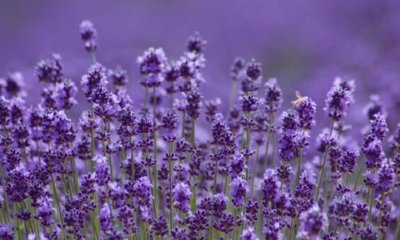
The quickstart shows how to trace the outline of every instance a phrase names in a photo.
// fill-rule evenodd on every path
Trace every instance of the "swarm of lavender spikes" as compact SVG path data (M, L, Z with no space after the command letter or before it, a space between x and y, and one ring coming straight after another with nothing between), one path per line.
M355 89L354 81L340 78L336 79L327 94L325 110L331 123L318 137L315 146L310 140L314 127L321 126L324 121L316 118L319 105L309 97L298 94L291 110L281 111L282 92L276 79L267 80L263 92L259 89L263 76L260 62L237 59L232 69L232 91L229 116L222 115L225 105L223 99L205 99L199 86L205 82L201 73L205 59L204 54L206 41L196 34L189 38L181 58L170 62L161 48L150 48L136 60L142 78L136 82L143 86L146 96L141 108L137 108L127 92L128 74L123 68L110 69L96 60L97 32L92 22L84 21L80 26L81 37L93 58L93 62L81 79L80 89L66 76L60 55L41 61L35 67L36 77L43 85L40 103L36 106L27 106L21 73L11 74L0 81L0 167L0 239L175 239L179 240L228 239L400 239L398 190L400 174L400 129L391 129L392 123L387 121L388 112L384 103L375 95L365 109L365 119L370 122L361 139L344 123ZM82 91L87 101L82 102L83 113L77 122L74 114L78 91ZM163 92L168 93L169 101L165 101ZM241 83L240 92L236 88L237 81Z

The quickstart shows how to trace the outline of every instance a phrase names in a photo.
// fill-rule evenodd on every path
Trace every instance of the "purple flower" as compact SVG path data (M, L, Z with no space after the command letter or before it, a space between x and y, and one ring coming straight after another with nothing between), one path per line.
M202 54L207 43L200 35L199 33L196 33L188 39L186 48L188 52L191 52L197 54Z
M178 70L177 64L173 63L169 63L165 68L164 73L164 78L166 82L171 83L175 83L178 79L180 75L179 68ZM174 93L175 91L177 89L173 88L174 91L170 93Z
M299 184L296 188L295 192L295 196L298 198L302 198L306 199L308 198L312 198L313 190L315 186L315 174L307 170L304 170L301 174Z
M301 239L313 239L314 237L319 235L319 233L325 229L327 225L328 221L327 215L317 206L319 205L314 204L313 207L308 210L300 215L300 227L299 231L298 236Z
M356 165L356 161L359 155L359 153L358 152L347 149L343 149L343 150L341 153L341 154L338 165L339 165L339 171L343 173L353 173L355 169Z
M256 234L255 231L254 227L251 226L243 230L242 235L241 233L241 238L239 239L244 240L259 240L259 239Z
M61 63L61 59L60 55L56 54L53 54L53 59L45 59L38 62L35 68L36 75L40 82L51 83L55 84L56 83L61 83L63 80L63 67Z
M194 53L189 52L182 56L180 60L177 62L177 66L179 71L179 75L182 79L183 81L182 85L179 86L179 90L182 92L186 92L190 91L193 87L198 87L198 84L203 81L202 77L199 71L204 65L204 59L202 55L198 55Z
M140 134L146 135L147 134L151 134L153 131L153 124L151 120L151 119L144 115L141 115L140 119L138 119L137 124L137 133Z
M28 187L29 173L27 170L25 165L21 162L15 167L15 168L10 171L9 172L9 179L7 182L6 192L9 200L13 202L22 202L28 195Z
M282 130L279 136L278 143L278 149L280 157L285 161L290 161L298 156L299 150L298 152L299 145L299 141L298 143L299 136L298 132L288 131L286 131Z
M400 123L399 123L396 128L396 129L393 133L389 138L388 141L390 145L390 147L393 152L398 151L398 150L400 147Z
M264 175L263 186L262 185L263 198L263 202L266 204L268 204L268 202L274 202L277 196L279 189L280 184L277 178L275 170L271 169L267 169Z
M52 208L50 201L49 203L49 199L42 199L42 201L39 201L39 206L36 212L35 219L37 219L42 225L47 227L52 225L54 222L52 217L53 211L53 206Z
M344 194L346 195L340 197L338 196L335 197L330 206L330 211L336 218L336 219L340 221L340 220L345 219L351 216L355 210L354 197L350 193L348 194Z
M82 89L86 97L90 97L92 93L97 87L101 86L105 86L107 83L107 81L105 69L101 64L97 63L92 65L91 65L87 74L83 75L81 79L81 83Z
M255 59L252 59L251 61L247 63L246 70L245 69L247 79L251 81L256 81L262 78L262 71L261 64L255 61Z
M209 215L206 211L198 210L200 211L196 211L193 216L189 218L189 223L188 223L190 231L189 235L192 236L199 236L199 238L201 238L202 232L208 228L210 224L209 223Z
M378 240L378 234L377 229L373 226L369 225L360 230L360 234L359 232L360 239L373 240Z
M213 215L217 217L221 217L223 213L226 209L227 208L227 204L228 198L222 193L218 193L212 197L212 205Z
M13 98L25 95L25 93L23 90L24 85L24 80L23 76L21 72L13 72L15 73L8 74L8 75L5 81L5 87L4 87L6 95L7 96L10 98Z
M292 102L294 108L298 115L299 119L299 126L300 128L305 130L309 130L315 125L315 121L316 105L309 97L302 97L297 91L297 97L298 99Z
M163 237L164 236L168 233L168 224L166 218L165 218L161 216L159 217L153 221L152 226L152 230L154 231L155 235Z
M332 87L328 93L325 103L326 105L324 109L328 114L330 118L334 121L338 121L342 119L342 118L346 116L346 112L351 102L353 102L353 97L352 95L354 91L355 87L354 81L340 78L336 78Z
M206 119L208 122L212 122L216 116L216 113L217 115L219 105L223 104L219 98L215 98L217 99L206 101L205 102L205 111Z
M366 165L368 169L378 168L382 163L385 157L385 154L383 150L382 142L378 139L371 135L369 135L364 138L364 143L362 148L362 152L363 152L366 158Z
M246 220L249 225L255 225L257 221L258 217L259 205L257 201L249 200L246 205L245 212L245 216Z
M364 110L369 120L373 120L374 119L374 115L377 114L386 115L386 112L383 106L383 104L379 96L377 95L371 95L370 97L370 101L366 106Z
M363 203L357 203L355 206L352 217L356 222L361 223L365 222L367 220L368 208L367 204Z
M56 98L55 96L56 104L57 108L61 110L70 110L73 106L77 104L75 97L78 91L73 81L69 80L65 80L65 81L55 86L55 90Z
M369 187L376 188L376 187L378 183L378 178L377 174L371 171L372 170L368 170L363 174L364 178L364 181L365 185Z
M81 38L84 42L85 46L85 49L89 52L94 52L97 48L96 37L97 39L97 32L95 28L93 23L87 20L83 20L85 21L82 21L79 27L80 27L80 30Z
M0 126L3 127L7 125L9 123L10 119L10 112L9 101L4 98L4 96L0 96Z
M136 180L133 186L133 193L135 197L135 200L140 207L143 208L149 209L152 205L152 198L153 200L152 190L153 186L147 176L144 176Z
M117 217L124 225L124 232L127 234L135 233L137 230L135 222L137 222L136 221L133 209L132 209L128 206L126 205L120 208L119 208Z
M277 83L277 79L269 79L265 84L265 108L266 112L270 113L274 113L278 111L279 107L280 108L283 101L282 96L282 92L280 88Z
M78 239L83 237L81 231L84 227L85 221L85 219L88 215L87 209L83 209L84 199L81 199L79 196L75 195L68 199L65 205L64 222L69 230L68 231Z
M4 240L13 240L14 238L14 233L10 226L7 224L0 224L0 238Z
M89 174L83 175L81 178L81 187L80 189L83 194L87 196L88 196L94 193L95 191L95 184L96 180L95 179L94 174L90 173Z
M282 114L281 123L281 129L279 134L278 143L278 148L279 154L282 159L286 161L290 161L298 156L299 152L298 149L306 146L309 144L307 140L308 136L307 132L299 132L299 118L293 112L289 111Z
M128 78L127 71L119 66L113 70L111 70L110 69L109 74L112 80L113 86L114 84L115 89L119 90L125 86L126 86L128 82Z
M162 122L161 127L162 127L167 130L172 131L176 129L178 124L177 119L177 117L175 113L171 111L172 112L168 112L162 116Z
M240 97L241 107L243 112L246 113L251 113L257 110L259 102L258 98L253 94L248 94L250 95L243 95Z
M176 184L173 189L173 200L174 207L178 209L183 212L187 212L189 209L189 204L190 198L192 194L189 187L186 183L182 182L180 182Z
M399 153L393 158L393 162L392 166L394 170L396 176L400 176L400 153Z
M290 165L286 164L282 164L277 168L276 173L276 175L282 183L283 184L288 184L290 175L293 171Z
M249 93L253 93L257 91L259 87L258 85L262 78L262 73L261 64L252 59L250 62L248 62L244 70L243 69L243 74L239 73L240 77L242 77L241 88L241 89L244 94L245 95Z
M287 111L282 113L281 122L281 127L282 131L286 131L289 130L293 131L298 129L299 127L299 120L297 116L291 111Z
M217 219L217 220L214 224L214 228L226 234L228 234L233 231L234 227L236 226L235 222L235 218L233 215L233 214L228 213L224 213L221 218Z
M22 123L24 120L24 114L26 110L25 103L25 101L20 97L16 97L10 100L10 115L11 123L14 124Z
M324 128L320 134L318 135L316 145L317 143L317 149L320 153L324 153L328 148L328 146L330 147L334 147L336 146L338 142L337 138L333 133L330 137L330 134L329 129L325 128Z
M394 186L395 177L393 168L390 166L386 164L385 164L381 166L377 173L378 177L378 183L376 189L377 193L384 195L391 191L393 186Z
M240 207L244 204L244 200L247 192L248 192L248 188L247 183L242 177L235 177L230 184L231 188L231 192L230 193L232 198L231 200L234 206L239 207Z
M200 113L200 109L202 105L201 101L202 97L198 89L193 89L185 94L184 95L184 96L187 102L186 109L185 109L189 117L193 118L191 119L196 119L199 117Z
M111 179L111 175L108 163L107 158L101 155L97 155L94 160L97 164L96 166L95 175L96 183L100 186L105 186Z
M239 155L236 155L231 159L229 168L229 172L232 178L234 178L238 176L241 176L242 173L245 168L245 159L243 155L241 154L237 154Z
M142 56L138 57L137 62L139 66L140 74L145 75L160 74L163 70L164 71L165 66L167 60L164 52L162 48L148 48L150 49L146 50Z
M190 239L188 237L188 233L186 229L184 228L175 227L172 231L172 236L171 240L186 240Z
M99 220L102 231L107 232L111 230L112 226L112 222L111 207L108 203L104 203L100 210L99 216Z
M380 113L378 113L374 115L372 120L371 121L371 127L370 131L372 135L374 135L377 139L381 140L385 139L384 138L387 134L389 130L388 129L386 121L386 116L385 116Z
M234 60L234 61L231 68L231 76L233 81L237 81L241 76L245 67L245 60L239 57Z

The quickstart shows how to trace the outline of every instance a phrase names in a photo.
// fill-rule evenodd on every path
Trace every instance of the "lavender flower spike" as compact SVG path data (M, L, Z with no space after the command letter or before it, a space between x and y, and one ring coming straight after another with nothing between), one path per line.
M85 49L89 52L94 52L97 48L97 44L96 40L97 36L97 32L95 28L94 29L94 25L91 21L87 20L83 20L85 21L82 21L79 27L80 27L81 38L84 42L85 46Z
M296 100L292 102L293 106L299 117L299 126L300 128L305 130L309 130L314 126L316 122L315 123L316 104L309 97L305 97L301 96L299 92L296 92L297 99Z
M340 78L336 78L332 87L328 93L325 103L326 105L324 109L328 114L330 118L334 121L338 121L346 116L346 112L349 106L353 101L353 94L355 87L354 80L348 80Z
M187 212L189 209L189 204L190 198L192 194L189 187L186 183L182 182L180 182L176 184L173 190L174 198L174 207L178 209L183 212Z
M245 197L249 189L248 190L247 182L241 177L237 177L233 179L230 185L231 185L231 194L232 198L231 200L233 204L235 207L239 207L243 206Z

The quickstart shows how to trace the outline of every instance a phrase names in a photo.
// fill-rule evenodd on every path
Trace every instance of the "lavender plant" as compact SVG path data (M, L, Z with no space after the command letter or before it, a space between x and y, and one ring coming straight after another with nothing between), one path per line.
M205 63L204 53L206 42L198 33L190 37L181 58L170 61L161 48L149 48L136 60L141 78L138 82L143 88L145 97L141 105L132 102L126 89L129 79L126 70L119 67L112 70L97 61L97 31L91 22L83 20L80 30L85 49L90 53L93 63L82 77L80 87L86 99L86 109L77 120L73 113L78 87L64 75L62 58L56 54L50 59L40 60L35 69L36 77L43 86L40 103L36 106L26 104L21 73L11 74L1 81L0 114L1 139L0 192L0 239L147 239L201 240L210 239L254 240L261 239L400 239L400 216L397 199L400 173L400 128L395 129L390 136L386 121L387 113L378 97L374 96L366 106L366 117L370 122L361 140L350 135L345 121L347 111L354 99L355 84L353 80L337 78L328 92L324 108L329 127L324 128L313 146L310 136L315 126L325 121L316 119L317 104L309 97L296 93L291 109L282 111L282 92L276 79L270 79L263 83L262 65L254 59L247 62L238 57L232 68L232 92L229 101L229 113L224 116L221 99L204 99L199 88L205 81L201 73ZM200 132L206 132L206 137L199 137Z

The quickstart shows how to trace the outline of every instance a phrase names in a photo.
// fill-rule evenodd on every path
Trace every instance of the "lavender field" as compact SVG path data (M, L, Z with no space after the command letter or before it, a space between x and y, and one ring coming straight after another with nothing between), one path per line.
M331 2L249 1L216 2L186 1L138 1L114 3L104 1L70 2L40 1L43 5L19 1L0 3L0 183L0 239L137 240L262 240L298 239L303 240L400 239L400 33L400 3L396 1L340 1Z

